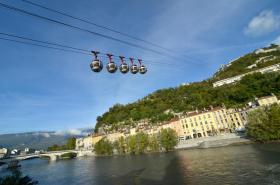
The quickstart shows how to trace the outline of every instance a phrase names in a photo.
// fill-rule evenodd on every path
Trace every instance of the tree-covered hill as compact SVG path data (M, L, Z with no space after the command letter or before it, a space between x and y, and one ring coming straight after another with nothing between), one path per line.
M219 71L214 74L213 79L214 80L220 80L231 77L246 73L251 71L269 66L275 64L280 63L280 46L273 44L269 47L261 49L263 51L259 52L258 53L259 49L254 52L245 55L237 59L222 67ZM255 63L255 66L251 68L247 68L250 66L254 65Z
M245 67L252 65L259 57L268 56L271 58L272 55L277 57L265 62L259 62L255 68L263 67L269 65L280 63L278 56L280 56L279 50L266 53L262 53L256 54L255 52L244 56L233 62L229 66L224 68L224 70L217 72L213 78L208 80L174 88L162 89L155 92L134 103L125 105L117 104L112 107L105 113L97 118L97 123L94 131L97 132L99 127L104 126L111 126L111 129L115 130L123 126L135 124L135 122L144 119L149 120L150 123L156 123L168 120L174 117L173 113L192 111L196 109L202 109L211 105L214 106L239 107L244 106L244 103L254 100L255 97L265 96L273 93L277 96L280 96L280 73L275 73L263 74L257 73L245 76L242 80L235 84L227 85L219 87L213 88L212 82L224 78L241 74L249 70ZM275 47L273 44L269 49Z

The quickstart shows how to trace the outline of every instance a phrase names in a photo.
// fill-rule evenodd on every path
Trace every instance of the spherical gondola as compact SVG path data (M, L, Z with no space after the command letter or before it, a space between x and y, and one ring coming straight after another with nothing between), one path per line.
M138 73L138 69L139 70L137 65L135 64L133 64L130 68L131 73L134 74Z
M145 74L147 71L147 70L146 66L142 65L141 65L139 69L139 73L141 74Z
M129 71L129 67L128 64L124 63L123 63L119 66L121 67L119 68L121 73L125 74Z
M129 58L131 62L130 71L132 74L136 74L138 71L139 70L137 65L135 64L134 63L134 59L133 58Z
M107 55L109 59L109 62L106 67L108 72L111 73L115 73L116 72L118 68L116 64L112 61L112 56L114 55L108 54Z
M95 59L91 62L90 67L93 72L99 72L103 69L103 65L101 61L99 60L97 56L97 55L100 53L96 51L92 51L93 55L94 53Z
M126 74L129 70L129 65L125 63L124 58L126 57L120 56L119 57L121 60L121 64L119 68L120 72L124 74Z
M90 65L91 68L93 72L99 72L103 69L103 65L101 61L99 60L93 60Z

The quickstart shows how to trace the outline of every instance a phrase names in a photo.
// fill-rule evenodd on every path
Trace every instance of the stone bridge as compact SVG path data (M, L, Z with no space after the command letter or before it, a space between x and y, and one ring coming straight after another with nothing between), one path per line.
M95 154L91 151L93 150L65 150L63 151L55 151L42 154L39 154L39 157L49 157L51 161L55 161L59 159L64 154L70 153L74 153L78 156L76 157L88 156L93 155Z
M11 158L0 160L0 162L9 163L10 161L17 160L26 160L36 158L47 157L51 160L49 161L55 161L59 159L64 154L69 153L73 153L77 154L77 157L87 156L91 156L95 154L91 151L93 150L65 150L63 151L57 151L49 152L41 154L33 154L22 156L11 157Z

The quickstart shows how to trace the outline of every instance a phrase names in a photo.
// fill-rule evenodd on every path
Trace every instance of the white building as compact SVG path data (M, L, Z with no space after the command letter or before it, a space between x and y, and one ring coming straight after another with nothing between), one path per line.
M7 148L0 148L0 158L3 158L7 156L9 151L8 150Z
M19 155L20 154L20 150L16 149L14 149L11 151L11 155Z
M280 64L276 64L274 65L273 65L266 67L253 71L243 74L229 78L224 79L219 81L217 81L213 83L213 87L218 87L224 85L233 83L239 81L245 76L249 74L257 73L258 72L263 73L261 74L273 72L280 71Z

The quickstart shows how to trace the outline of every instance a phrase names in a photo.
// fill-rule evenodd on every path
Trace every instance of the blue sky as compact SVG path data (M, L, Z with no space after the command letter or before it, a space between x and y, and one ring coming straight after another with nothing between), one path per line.
M145 63L150 71L145 75L135 75L109 74L104 71L98 74L91 72L89 65L93 57L83 55L18 44L0 40L1 59L0 64L0 134L30 131L57 130L63 130L87 127L93 127L97 116L103 114L108 108L117 103L125 104L136 100L160 88L174 87L186 82L200 81L209 77L223 64L227 63L231 60L257 48L265 46L272 42L280 42L280 4L278 0L268 0L264 1L252 0L187 0L163 0L159 1L143 0L104 1L90 0L77 1L73 0L48 1L38 0L37 3L66 12L72 15L88 19L94 22L158 44L173 51L173 58L163 56L75 30L13 12L0 8L0 32L9 33L87 49L94 49L119 55L140 57L154 61ZM1 0L1 2L85 28L149 47L143 43L126 38L121 36L38 8L18 0ZM165 64L156 64L158 61ZM104 63L108 61L103 57Z

